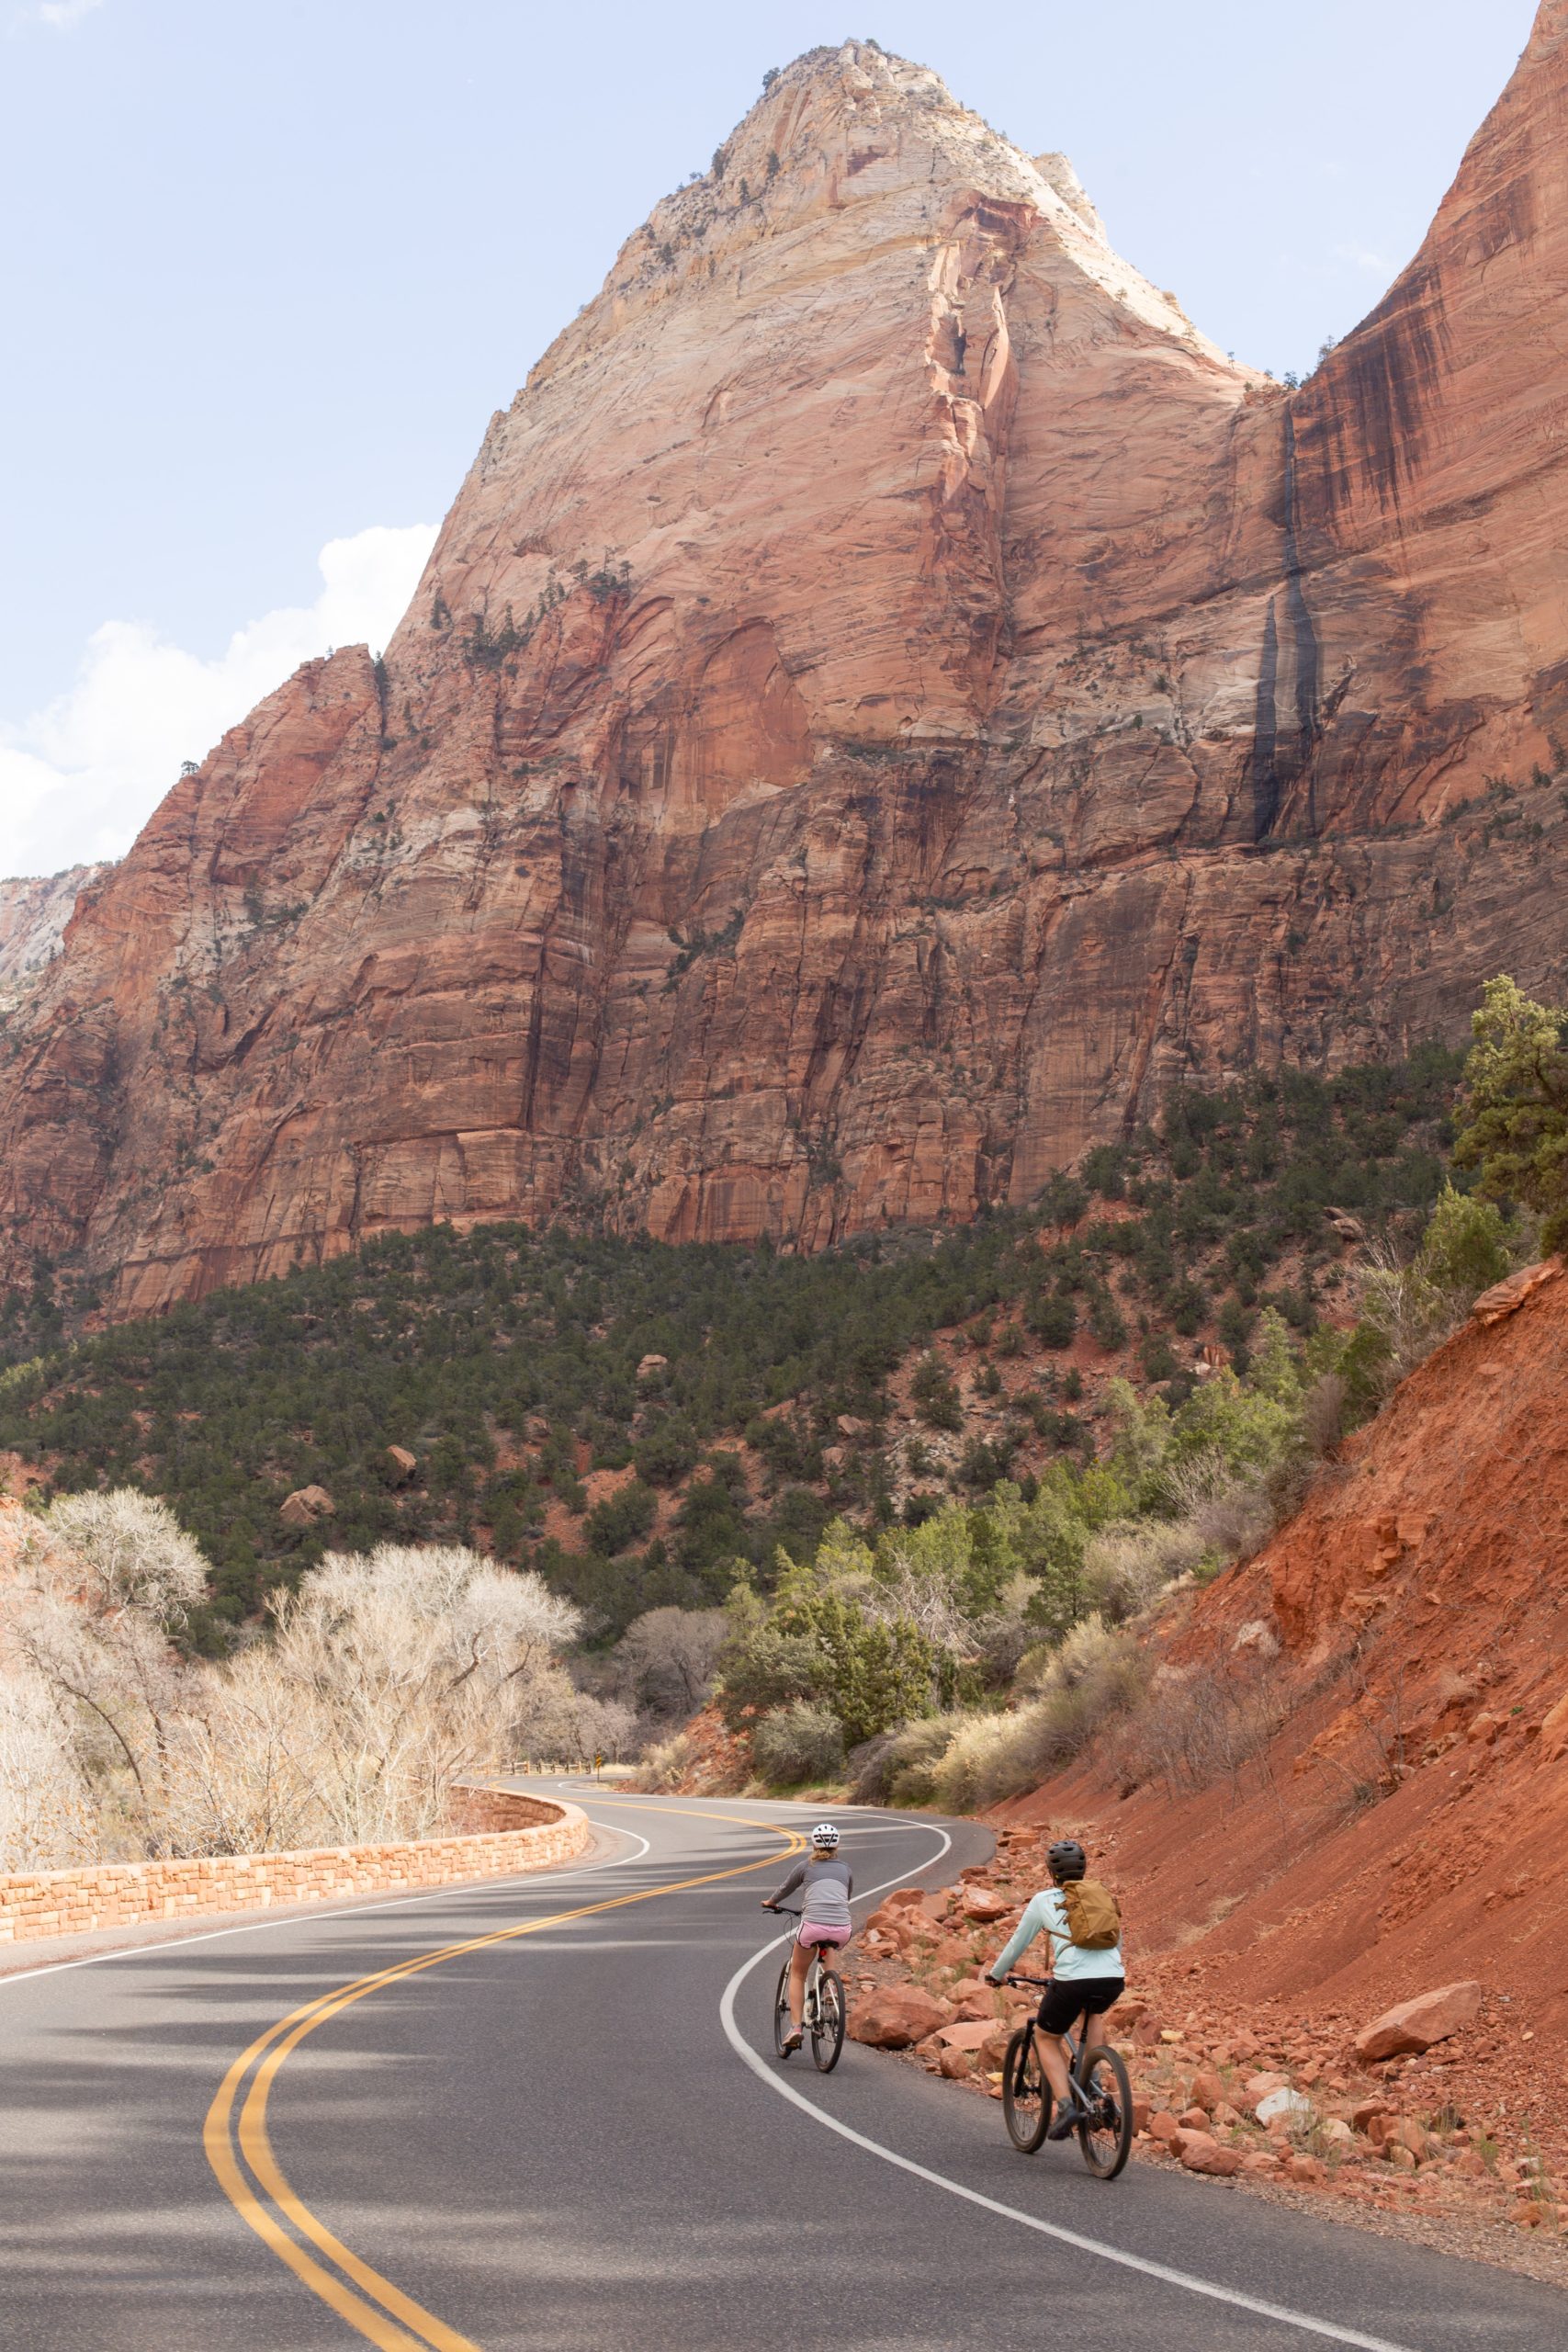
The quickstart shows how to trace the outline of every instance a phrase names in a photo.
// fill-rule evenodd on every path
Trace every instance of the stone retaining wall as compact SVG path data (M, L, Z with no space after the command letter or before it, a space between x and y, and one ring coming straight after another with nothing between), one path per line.
M454 1819L462 1825L457 1834L415 1841L257 1854L107 1864L51 1871L0 1873L0 1944L89 1932L95 1929L423 1888L539 1869L577 1856L589 1843L590 1825L578 1807L489 1786L454 1792Z

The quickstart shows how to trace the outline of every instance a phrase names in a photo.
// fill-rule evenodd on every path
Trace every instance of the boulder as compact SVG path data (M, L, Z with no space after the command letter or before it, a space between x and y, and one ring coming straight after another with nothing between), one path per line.
M335 1503L330 1493L319 1485L311 1484L289 1493L279 1507L279 1516L286 1524L296 1527L307 1527L335 1511Z
M990 1925L1001 1920L1012 1907L1009 1900L993 1888L976 1883L965 1886L962 1898L962 1909L966 1917L976 1924Z
M1181 2128L1176 2116L1168 2109L1160 2109L1150 2113L1145 2127L1151 2138L1168 2143L1174 2141Z
M1244 2086L1245 2094L1249 2103L1254 2104L1278 2090L1290 2087L1288 2077L1277 2072L1261 2072L1248 2077Z
M853 2011L847 2029L852 2039L874 2047L894 2049L908 2048L950 2021L947 2006L912 1984L883 1987Z
M1555 1703L1543 1719L1540 1730L1541 1754L1550 1760L1556 1760L1568 1751L1568 1694Z
M1224 2084L1219 2074L1212 2070L1202 2070L1193 2075L1189 2089L1189 2104L1201 2108L1212 2113L1226 2096Z
M957 1991L955 1986L948 1996L953 1999L955 2017L965 2021L995 2021L996 2013L994 1994L989 1993L966 1993L961 1998L953 1998Z
M1207 2131L1212 2119L1208 2110L1201 2105L1191 2105L1179 2115L1179 2121L1181 2129L1201 2132Z
M1326 2179L1326 2168L1320 2160L1310 2155L1297 2154L1286 2159L1285 2170L1290 2179L1300 2185L1319 2185Z
M938 2036L945 2046L973 2052L981 2051L990 2040L996 2030L994 2018L982 2021L959 2018L937 2029Z
M1278 2121L1287 2125L1310 2124L1316 2113L1313 2102L1303 2094L1287 2086L1273 2091L1256 2102L1253 2110L1258 2121L1267 2128Z
M1407 2052L1420 2053L1474 2022L1479 2014L1483 1989L1478 1982L1468 1980L1436 1989L1394 2007L1363 2029L1354 2039L1355 2053L1365 2063L1373 2063Z
M943 2049L940 2059L938 2072L948 2079L964 2079L974 2073L976 2062L973 2051L949 2046Z
M640 1383L651 1380L668 1369L668 1357L660 1353L650 1352L645 1354L639 1361L637 1370L637 1378Z
M409 1448L394 1443L386 1447L386 1458L392 1475L400 1482L412 1476L417 1467L417 1457Z
M1217 2177L1231 2177L1241 2169L1243 2159L1242 2151L1224 2145L1204 2131L1184 2131L1178 2132L1171 2145L1183 2167L1195 2173Z
M1557 1277L1562 1271L1563 1261L1559 1257L1553 1257L1526 1268L1506 1278L1484 1292L1477 1298L1472 1310L1472 1317L1483 1326L1491 1326L1517 1311L1536 1291Z

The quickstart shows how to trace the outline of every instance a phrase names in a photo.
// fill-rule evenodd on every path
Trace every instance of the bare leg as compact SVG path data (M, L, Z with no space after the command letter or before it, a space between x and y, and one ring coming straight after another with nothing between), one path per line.
M1069 2077L1065 2045L1059 2037L1047 2034L1036 2029L1036 2045L1043 2070L1058 2108L1069 2098Z
M806 1981L814 1955L811 1949L797 1943L793 1951L789 1977L788 1996L792 2025L795 2030L799 2031L802 2026L804 1996Z

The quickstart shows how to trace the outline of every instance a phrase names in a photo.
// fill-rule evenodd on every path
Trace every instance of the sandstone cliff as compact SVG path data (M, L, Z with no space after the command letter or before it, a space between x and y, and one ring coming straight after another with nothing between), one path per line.
M0 1006L13 1000L20 988L54 956L80 893L108 870L102 864L74 866L48 877L0 880Z
M1354 1058L1460 1028L1479 978L1504 966L1537 989L1568 982L1561 910L1568 819L1554 775L1568 735L1568 376L1549 333L1568 283L1568 0L1546 0L1517 74L1472 143L1420 254L1376 311L1297 395L1232 364L1111 249L1065 159L1019 154L922 71L862 42L808 54L774 79L705 178L662 202L488 434L383 666L355 648L304 668L177 786L73 926L0 1077L0 1246L77 1253L141 1308L431 1218L590 1214L666 1236L831 1238L1016 1199L1184 1073Z

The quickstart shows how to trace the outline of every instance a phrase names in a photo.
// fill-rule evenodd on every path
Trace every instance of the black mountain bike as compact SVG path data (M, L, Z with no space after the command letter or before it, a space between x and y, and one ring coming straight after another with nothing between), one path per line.
M1134 2134L1133 2098L1125 2064L1119 2052L1106 2044L1091 2050L1068 2035L1069 2072L1083 2111L1076 2132L1086 2165L1098 2178L1116 2178L1128 2160ZM1054 2096L1041 2062L1033 2021L1012 2033L1004 2058L1002 2107L1007 2129L1013 2144L1023 2153L1034 2153L1043 2143L1053 2117ZM1007 1978L1010 1984L1040 1988L1047 1981L1016 1974Z
M811 2044L813 2059L818 2072L830 2073L838 2063L844 2041L846 2007L842 1980L828 1963L837 1947L818 1944L804 1986L802 2022ZM778 1980L773 2008L773 2032L775 2053L782 2061L792 2054L784 2045L792 2029L788 1994L792 1953L784 1962ZM769 1905L780 1916L798 1920L802 1914L784 1905Z

